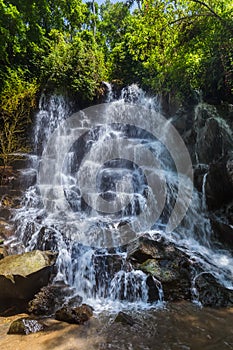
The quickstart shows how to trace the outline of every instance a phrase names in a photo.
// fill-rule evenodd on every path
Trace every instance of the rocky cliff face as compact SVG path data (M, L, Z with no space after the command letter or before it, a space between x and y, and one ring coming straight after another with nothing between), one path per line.
M233 249L233 151L233 105L226 105L215 106L204 103L200 103L191 109L181 108L177 110L173 119L174 125L182 136L189 150L192 160L194 168L194 184L198 191L203 193L208 214L211 220L215 238L223 243L229 248Z

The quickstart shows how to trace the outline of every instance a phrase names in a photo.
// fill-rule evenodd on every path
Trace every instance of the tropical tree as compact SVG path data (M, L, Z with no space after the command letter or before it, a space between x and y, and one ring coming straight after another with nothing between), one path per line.
M112 4L107 1L102 10L101 30L106 34L107 55L112 79L119 78L126 84L130 82L136 81L146 88L158 92L166 92L173 91L183 99L185 99L192 94L193 90L202 90L205 97L220 102L220 100L232 100L232 5L230 0L205 2L194 0L171 1L165 0L144 0L140 6L140 10L136 10L132 13L123 12L124 5L122 3ZM120 15L117 9L121 9Z

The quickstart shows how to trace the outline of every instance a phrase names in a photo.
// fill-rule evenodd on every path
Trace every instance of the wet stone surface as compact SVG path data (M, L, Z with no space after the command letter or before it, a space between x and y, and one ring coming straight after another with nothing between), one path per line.
M71 305L75 304L81 304L82 298L78 296L76 298L73 296L74 290L67 285L60 283L56 283L58 284L50 285L46 286L41 289L28 304L28 312L35 315L39 315L48 316L53 314L67 302ZM67 300L68 296L70 299Z
M45 328L45 326L39 321L35 319L31 318L27 317L29 318L21 318L14 321L13 322L10 327L8 333L9 334L14 334L27 335L31 333L36 333L44 330Z
M69 323L79 324L83 324L89 320L93 315L93 309L91 306L84 304L80 305L82 306L77 307L73 307L65 306L62 308L56 311L55 316L56 320L57 320Z
M163 239L159 242L151 240L145 237L141 237L141 238L128 247L128 259L134 267L144 272L149 275L147 282L149 289L149 301L154 301L158 300L158 287L156 284L157 281L162 284L163 291L165 300L177 300L190 299L191 280L190 263L186 255L172 244L167 242Z
M50 319L46 319L41 322L46 325L46 329L42 332L28 334L27 336L17 335L7 335L8 330L14 319L23 318L27 317L27 315L5 318L0 318L0 343L1 349L14 350L46 350L50 349L69 350L147 350L216 350L226 350L233 349L233 332L232 328L233 318L233 308L218 309L208 308L200 308L188 302L182 302L180 303L168 303L164 309L159 309L127 311L122 311L134 320L134 325L130 324L114 321L118 315L105 312L91 318L89 322L83 325L74 325Z

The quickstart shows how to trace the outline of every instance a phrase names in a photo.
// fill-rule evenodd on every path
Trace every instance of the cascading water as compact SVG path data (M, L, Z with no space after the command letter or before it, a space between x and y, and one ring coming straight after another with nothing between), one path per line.
M203 211L205 202L196 191L193 192L191 206L179 227L171 232L166 232L166 224L177 199L182 210L182 198L178 198L179 179L174 161L165 146L171 121L166 122L160 130L160 141L143 128L145 120L141 107L159 112L159 105L156 98L149 98L135 84L123 91L119 100L103 108L104 122L93 127L87 112L79 113L78 127L72 119L67 133L62 123L70 116L72 109L61 96L53 96L48 99L42 96L40 104L40 110L36 118L35 137L35 152L39 160L33 164L39 173L37 184L26 191L22 205L15 215L18 239L22 241L27 250L40 249L52 249L58 252L56 281L63 281L76 289L77 293L96 308L102 305L116 308L117 304L127 302L127 306L132 305L148 305L148 293L147 276L143 271L133 269L127 258L125 243L144 233L148 233L153 240L162 237L174 243L202 266L205 271L210 272L225 286L233 289L232 277L233 273L233 260L226 251L217 251L210 242L211 228L208 219ZM111 123L111 117L119 107L124 111L125 103L129 106L137 104L139 112L136 116L142 129L123 122L124 112L119 123ZM149 159L145 167L141 166L144 160L142 148L146 148L160 162L160 166ZM132 227L132 234L128 230L126 239L121 243L122 233L121 228L126 224ZM156 182L157 197L153 192L143 170ZM159 293L159 302L163 302L163 291L160 282L154 279L154 283ZM189 178L183 175L184 190L188 191L190 184ZM97 203L100 197L103 202L109 210L99 210ZM156 199L161 192L166 194L164 203L159 203ZM109 84L108 103L114 97ZM93 192L92 181L94 175L97 191ZM115 158L106 156L111 148ZM153 222L155 210L158 210L158 219ZM81 129L81 136L77 138L75 132ZM67 138L72 139L67 149ZM41 153L47 147L46 151L41 159ZM59 132L54 131L60 126ZM140 215L140 222L136 221Z

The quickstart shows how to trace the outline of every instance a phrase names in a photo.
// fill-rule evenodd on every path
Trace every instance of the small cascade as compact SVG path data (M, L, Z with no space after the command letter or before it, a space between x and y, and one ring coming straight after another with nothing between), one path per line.
M73 107L62 97L42 95L35 125L35 155L38 159L33 165L38 174L38 182L26 191L21 208L16 211L17 238L22 241L26 250L41 249L51 249L58 252L56 281L63 281L76 289L77 293L97 309L114 307L127 303L127 307L149 304L148 274L138 269L133 269L127 258L126 244L147 233L153 239L161 237L173 243L206 271L212 271L217 279L224 285L232 289L233 260L227 252L215 250L211 242L211 224L203 212L206 208L205 197L206 174L203 180L203 197L194 189L190 206L181 223L170 231L166 230L176 204L178 208L175 218L186 211L186 198L190 197L191 179L184 173L177 174L177 158L171 154L176 145L170 143L171 121L164 121L156 136L152 134L153 126L150 120L150 115L159 115L160 107L157 98L149 97L135 84L123 90L119 99L112 101L114 95L110 84L105 83L108 90L106 103L79 113L76 119L69 118ZM151 280L158 291L158 299L153 305L164 303L163 286L153 275ZM125 122L128 118L136 123ZM132 116L128 116L128 110L132 111ZM118 116L117 123L114 116Z
M105 101L107 103L112 102L114 100L114 96L113 89L111 84L107 82L103 82L104 85L106 86L107 90Z
M64 97L60 95L56 95L48 96L42 93L39 103L39 111L36 116L34 131L33 140L34 138L34 151L36 155L41 155L47 143L49 138L54 131L70 114L72 110L71 104L66 101Z
M125 271L121 270L116 274L111 282L111 287L110 294L113 300L126 300L130 302L141 302L147 303L148 298L147 276L146 274L139 270L129 271Z
M202 208L203 212L206 212L207 208L206 199L206 182L208 174L209 173L205 173L203 177L202 190Z

